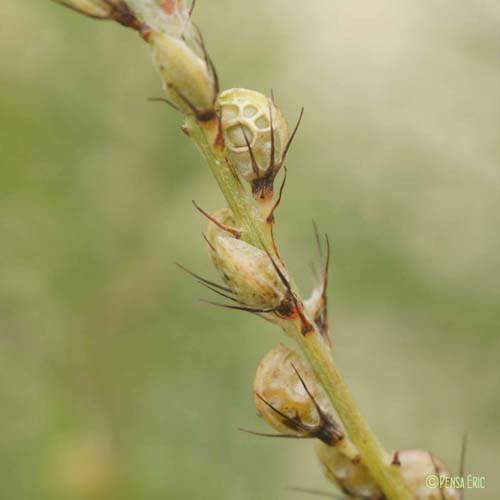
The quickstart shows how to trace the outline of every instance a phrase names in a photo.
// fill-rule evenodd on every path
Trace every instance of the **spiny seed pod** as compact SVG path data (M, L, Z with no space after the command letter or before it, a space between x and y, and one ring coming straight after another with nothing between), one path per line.
M202 58L182 39L151 31L147 39L153 49L153 62L159 73L165 94L172 105L185 114L193 114L201 121L211 120L215 115L214 104L217 92L217 79L211 66L208 56Z
M218 96L217 107L220 118L225 143L231 163L242 177L251 183L261 178L270 176L274 177L281 166L283 157L288 143L288 128L287 123L281 112L271 99L258 92L240 88L227 90Z
M254 398L257 409L267 423L279 432L286 435L304 438L317 438L331 446L335 445L344 438L344 434L334 419L333 411L324 392L318 383L312 371L296 351L284 345L279 345L265 356L259 365L254 380Z
M234 221L231 212L227 209L212 215L208 224L206 237L209 244L212 261L237 301L242 305L251 308L260 309L256 312L268 312L278 308L287 295L287 289L276 269L270 256L264 251L238 239L239 231L233 227Z
M459 490L447 486L444 478L450 477L450 473L441 460L431 453L425 450L414 449L398 451L397 457L400 463L401 471L404 480L417 500L458 500L461 498ZM441 477L441 486L439 483ZM435 478L434 482L431 480Z

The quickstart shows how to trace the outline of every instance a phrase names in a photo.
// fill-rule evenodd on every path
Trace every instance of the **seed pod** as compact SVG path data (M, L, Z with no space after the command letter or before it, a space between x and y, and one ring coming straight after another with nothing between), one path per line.
M429 451L415 449L413 450L403 450L397 453L398 464L393 466L399 468L404 481L417 500L460 500L459 490L444 485L439 489L439 478L451 477L442 462ZM385 499L382 491L372 478L368 470L362 461L354 462L347 459L338 449L326 446L322 443L317 443L316 448L317 455L324 469L326 478L350 496L370 500ZM434 483L427 478L436 478Z
M305 438L317 438L331 446L335 445L344 438L344 434L334 419L334 413L323 390L317 382L313 373L302 358L295 350L283 345L279 345L265 356L259 365L254 380L254 399L258 410L267 423L279 432L286 435Z
M442 461L431 453L425 450L414 449L399 451L398 458L401 465L401 473L410 490L418 500L457 500L461 499L459 490L447 486L444 479L440 489L439 478L450 478L450 473ZM436 483L429 479L436 478Z
M320 462L323 466L325 477L348 495L358 498L370 500L380 500L384 498L383 492L377 484L372 478L366 466L359 460L352 460L337 448L327 446L319 441L315 446L316 453Z
M185 114L195 114L198 119L202 121L209 120L215 116L214 106L217 90L216 78L208 62L208 57L202 58L182 39L155 32L151 32L148 39L153 48L153 63L159 72L164 91L171 104Z
M261 93L241 88L227 90L218 96L217 107L220 118L225 143L231 163L242 177L251 183L260 178L270 176L274 177L281 166L282 159L287 146L288 136L288 128L287 123L280 110L271 100Z
M266 311L278 308L287 295L287 289L276 270L270 257L267 253L237 238L230 232L222 228L224 224L233 229L234 220L231 213L226 209L215 214L210 217L220 225L210 221L207 228L207 240L210 245L210 251L213 262L225 283L228 285L238 302L247 307L262 309Z

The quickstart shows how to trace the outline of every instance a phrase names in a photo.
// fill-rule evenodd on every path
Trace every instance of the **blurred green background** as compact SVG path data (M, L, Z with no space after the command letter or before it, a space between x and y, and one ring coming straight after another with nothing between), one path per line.
M161 95L147 46L133 33L112 24L93 22L49 2L9 0L2 2L0 26L0 499L5 500L126 500L295 499L308 497L286 490L291 485L333 490L322 477L309 443L267 441L237 432L239 426L264 430L252 404L251 381L259 359L283 337L271 326L247 315L216 310L196 301L207 294L172 264L177 260L214 278L200 234L205 222L191 205L191 198L210 211L223 203L209 172L180 130L180 116L161 104L145 102L147 97ZM466 500L498 498L500 446L500 36L500 5L497 0L359 1L203 0L194 12L220 73L223 87L244 86L266 92L271 88L292 123L303 104L306 115L290 156L288 186L277 217L280 246L304 290L309 288L308 261L314 253L311 218L331 235L334 256L331 283L332 325L337 359L362 409L387 448L431 448L456 472L462 432L469 430L468 471L487 477L487 490L467 491Z

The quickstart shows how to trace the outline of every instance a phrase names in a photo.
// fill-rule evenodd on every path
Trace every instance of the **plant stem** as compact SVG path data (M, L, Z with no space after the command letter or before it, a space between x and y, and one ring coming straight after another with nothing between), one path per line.
M387 454L361 414L347 386L343 380L333 360L331 351L322 338L319 332L315 330L304 336L293 321L283 321L282 325L286 333L298 343L344 424L349 436L358 449L366 466L385 494L388 500L414 500L402 479L398 467L390 464ZM254 201L244 189L239 179L226 160L225 147L215 144L219 126L217 121L201 124L193 117L187 116L185 124L186 130L208 164L230 208L243 229L245 240L257 247L270 247L264 221Z
M288 335L295 339L311 366L340 417L352 442L356 445L362 457L363 462L369 470L373 478L379 485L384 492L388 500L410 500L414 498L403 481L398 467L390 464L387 453L378 440L362 415L334 362L330 348L326 344L320 334L316 330L305 336L298 330L293 322L284 322L284 328Z
M185 130L195 144L207 163L213 174L219 187L236 219L240 223L243 230L242 238L249 243L259 248L271 248L271 243L268 231L265 231L265 223L253 200L245 190L236 174L231 168L226 159L226 151L224 147L215 144L219 129L219 124L217 119L207 123L199 123L194 116L187 116L185 122Z

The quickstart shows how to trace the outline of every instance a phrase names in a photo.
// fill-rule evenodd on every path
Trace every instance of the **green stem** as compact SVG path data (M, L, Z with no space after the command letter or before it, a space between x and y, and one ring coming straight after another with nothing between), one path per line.
M283 321L283 328L288 335L297 341L345 426L350 439L357 447L366 466L383 491L388 500L413 500L413 497L404 483L397 467L390 464L386 453L360 412L347 386L343 380L333 360L331 351L316 329L304 337L293 321ZM214 144L218 131L218 123L199 124L194 117L187 116L185 125L187 133L196 145L208 164L229 206L244 229L246 241L258 247L269 247L268 232L264 231L265 223L259 210L254 201L245 190L236 174L232 170L226 159L225 148Z
M185 129L206 161L212 172L219 187L235 217L243 229L242 239L259 248L271 248L271 242L269 238L269 233L265 230L265 223L253 199L245 190L238 177L232 170L226 159L226 151L224 147L212 144L218 132L218 125L217 121L207 124L201 124L192 116L186 116Z
M329 347L324 343L317 329L304 336L293 321L283 321L285 331L297 341L341 418L351 439L358 448L365 463L374 478L380 485L388 500L412 500L412 496L407 489L397 468L389 464L386 453L362 416L334 363ZM272 250L273 246L266 222L253 199L244 189L239 179L226 160L226 152L224 146L218 144L219 124L217 118L207 123L200 123L192 116L187 116L185 130L194 142L209 166L227 202L243 231L242 238L249 243L257 247ZM185 28L182 19L179 25L176 20L167 15L156 0L128 0L139 18L145 21L153 28L163 33L176 35L170 31Z
M299 331L293 322L288 321L284 323L284 328L287 334L296 340L319 380L342 421L351 440L357 447L366 466L374 479L380 486L388 500L413 500L413 496L403 481L398 467L390 464L387 454L362 415L334 362L330 349L316 330L305 336Z
M304 337L293 321L283 321L285 332L297 341L344 424L351 440L357 446L365 464L384 492L388 500L414 500L404 483L397 467L390 465L387 454L361 414L348 388L335 365L330 350L316 330ZM186 130L208 164L229 206L244 229L244 239L257 247L269 247L268 232L264 231L265 223L254 201L244 189L239 179L232 170L226 159L225 150L222 146L214 145L218 124L199 124L194 117L186 117Z

